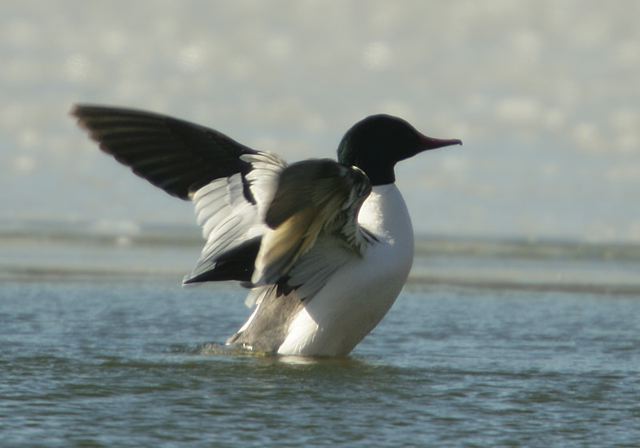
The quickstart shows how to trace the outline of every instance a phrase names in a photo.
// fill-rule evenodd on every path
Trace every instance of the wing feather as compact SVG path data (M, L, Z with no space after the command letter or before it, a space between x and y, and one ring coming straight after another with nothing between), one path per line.
M101 149L142 177L171 195L187 200L192 200L195 206L196 219L206 241L199 260L192 273L185 278L185 283L214 280L234 280L249 281L254 268L254 262L261 236L266 230L264 214L275 191L279 174L286 165L278 156L250 149L218 131L171 117L139 110L97 105L76 105L71 113L99 145Z
M324 285L337 269L360 255L370 239L357 224L356 218L360 206L370 191L369 181L361 171L327 159L305 161L289 166L276 155L253 150L212 129L163 115L143 111L105 106L79 105L71 112L104 151L142 177L170 194L194 202L197 222L206 241L196 268L184 279L185 283L234 279L246 282L252 281L255 288L249 298L259 300L268 291L268 297L283 296L305 300L312 298Z
M304 275L298 275L299 284L290 283L289 274L297 269L304 256L315 248L317 253L322 257L323 240L337 239L342 250L359 253L362 248L359 238L351 242L344 237L344 233L359 235L360 233L356 218L360 206L370 191L370 184L364 173L357 169L349 168L329 159L317 159L292 164L281 173L277 189L265 217L265 222L269 227L264 236L256 261L252 282L258 285L278 283L286 283L290 286L298 287L304 284ZM322 271L324 280L331 267L314 266ZM333 263L332 257L324 257L327 263Z
M245 174L250 170L250 164L241 160L241 156L247 154L256 154L256 151L237 142L222 133L196 124L159 114L132 109L94 105L76 105L71 113L78 119L79 124L87 130L103 151L114 156L117 160L131 168L134 172L170 194L183 199L189 199L189 194L218 178L227 177L239 172ZM162 169L144 163L160 154L172 156L171 163L164 164Z

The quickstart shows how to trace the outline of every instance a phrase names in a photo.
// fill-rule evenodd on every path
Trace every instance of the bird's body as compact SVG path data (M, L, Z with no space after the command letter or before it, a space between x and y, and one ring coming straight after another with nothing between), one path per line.
M357 221L375 237L376 242L368 247L363 257L354 256L330 277L322 289L304 307L297 297L292 297L293 306L285 303L286 297L274 297L268 306L264 301L258 305L245 325L231 340L263 351L289 355L339 356L348 354L381 320L395 301L407 278L413 259L413 233L407 209L401 194L394 184L375 187L363 204ZM272 334L262 331L251 334L252 326L262 328L263 321L270 322L274 320L273 314L290 316L287 331L282 334ZM268 312L260 308L263 305L270 307ZM246 332L248 337L242 335Z
M457 140L438 140L423 136L403 120L384 115L372 116L356 124L344 137L339 148L339 161L315 159L288 165L275 155L250 149L213 130L165 116L135 110L97 106L77 106L73 113L105 151L169 194L193 201L206 243L196 268L185 280L186 284L208 281L236 280L251 288L247 302L256 307L248 320L227 342L254 351L285 355L318 356L345 356L381 321L395 301L407 278L413 259L413 230L406 205L394 182L394 164L423 150L461 143Z

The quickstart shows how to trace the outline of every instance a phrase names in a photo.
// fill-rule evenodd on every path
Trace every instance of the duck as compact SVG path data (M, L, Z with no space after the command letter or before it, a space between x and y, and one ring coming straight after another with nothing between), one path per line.
M245 303L253 309L246 321L225 344L252 352L286 356L345 357L377 326L393 305L407 280L414 258L414 234L407 206L396 184L395 164L429 150L462 144L460 139L439 139L426 136L402 118L386 114L370 115L354 124L344 135L337 148L337 159L319 158L290 163L273 153L253 149L214 129L162 114L129 108L77 103L70 113L101 149L141 177L170 195L193 203L205 243L195 267L182 281L184 286L208 282L235 281L249 290Z

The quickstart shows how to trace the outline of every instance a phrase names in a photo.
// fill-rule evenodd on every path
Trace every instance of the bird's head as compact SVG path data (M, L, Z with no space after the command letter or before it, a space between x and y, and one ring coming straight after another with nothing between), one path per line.
M394 167L397 162L411 157L423 151L453 145L462 145L461 141L457 139L439 139L428 137L419 132L405 120L389 115L380 114L370 116L353 125L344 136L338 148L338 161L348 166L357 166L365 172L374 186L391 183L395 181Z

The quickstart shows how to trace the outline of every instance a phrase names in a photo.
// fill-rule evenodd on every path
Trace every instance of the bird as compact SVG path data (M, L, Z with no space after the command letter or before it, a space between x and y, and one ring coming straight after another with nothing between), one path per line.
M462 144L460 139L436 139L422 134L404 119L386 114L370 115L354 124L341 139L337 151L337 160L326 158L309 159L289 164L275 153L252 149L214 129L162 114L137 109L89 104L75 104L70 113L103 151L131 169L136 174L173 196L193 203L205 243L194 270L183 278L183 285L220 281L236 281L249 290L245 303L253 309L245 323L226 341L227 345L246 351L274 355L314 357L346 357L376 327L392 306L408 278L414 255L414 236L408 209L395 181L395 164L428 150Z

